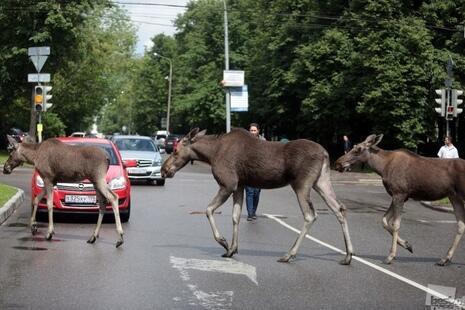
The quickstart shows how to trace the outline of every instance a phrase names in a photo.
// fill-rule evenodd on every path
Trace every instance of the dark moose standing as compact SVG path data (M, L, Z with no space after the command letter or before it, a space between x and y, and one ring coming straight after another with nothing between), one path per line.
M267 189L278 188L290 184L296 194L304 219L304 224L300 234L287 254L278 260L282 262L288 262L295 257L300 246L311 225L316 219L317 215L310 198L310 192L312 188L320 195L336 216L342 227L346 249L346 257L340 264L350 264L353 250L345 214L346 209L336 198L330 179L329 158L328 154L322 146L309 140L297 140L286 143L263 141L254 137L247 131L243 129L234 129L229 133L222 135L205 135L206 130L201 131L197 128L192 130L180 141L174 151L162 166L161 172L163 177L172 177L191 160L197 160L205 162L211 165L212 173L220 188L218 192L206 209L206 213L212 229L215 240L227 250L223 257L231 257L238 251L238 227L243 203L244 187L249 186ZM223 204L232 193L233 197L233 233L232 242L230 246L218 230L213 215L215 210Z
M87 179L93 183L99 203L99 214L95 231L87 242L94 243L98 237L102 221L106 207L106 201L110 201L114 212L116 228L118 236L116 247L119 247L123 242L123 231L120 219L118 205L118 196L109 189L105 179L109 164L106 152L97 146L80 146L68 145L54 138L48 139L39 144L25 143L17 143L17 141L8 135L9 147L11 151L9 157L4 165L3 174L10 174L14 168L26 162L33 165L40 175L44 182L44 188L40 194L34 199L31 220L31 231L33 235L37 232L36 213L39 201L46 196L47 201L49 224L46 240L51 240L54 234L53 215L53 186L60 182L77 182Z
M446 256L439 261L437 265L443 266L449 263L465 230L465 211L464 207L465 191L465 160L459 159L446 159L422 157L412 152L405 150L386 151L376 146L381 140L384 135L369 135L363 143L355 145L351 151L338 159L336 163L336 169L342 172L346 170L356 163L366 163L377 173L381 176L384 187L393 200L383 218L383 226L392 236L392 243L390 253L384 262L390 264L397 254L397 244L413 253L411 245L399 236L402 209L405 202L410 198L417 200L432 201L448 197L452 203L457 221L457 232L453 242Z

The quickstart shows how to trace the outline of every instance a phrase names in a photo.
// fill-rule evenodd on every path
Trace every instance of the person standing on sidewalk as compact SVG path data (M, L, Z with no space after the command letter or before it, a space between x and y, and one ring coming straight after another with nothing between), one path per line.
M248 215L247 220L248 221L256 220L257 219L256 212L258 206L260 194L260 188L256 188L247 186L245 187L246 199L246 203ZM253 135L262 140L266 140L264 137L260 136L260 129L258 124L256 123L251 123L249 126L249 132Z
M451 136L446 136L444 140L445 145L441 147L437 155L438 155L439 158L459 158L458 152L456 148L452 143L452 141L453 141Z

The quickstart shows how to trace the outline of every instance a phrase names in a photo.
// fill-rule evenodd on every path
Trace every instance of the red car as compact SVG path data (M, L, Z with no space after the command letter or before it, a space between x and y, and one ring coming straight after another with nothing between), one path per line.
M106 180L110 188L119 198L118 203L122 222L128 222L130 215L130 182L126 171L126 167L135 167L138 163L134 161L129 161L123 162L120 154L115 145L110 140L95 138L88 138L65 137L57 139L65 143L76 145L82 144L99 146L106 151L110 159L110 165L106 176ZM66 213L89 214L98 214L99 208L97 202L96 193L92 184L88 180L84 180L76 183L57 183L53 192L54 214ZM33 174L31 183L32 201L43 190L43 180L35 169ZM46 200L44 197L39 203L37 214L37 219L47 219L47 209ZM106 208L108 213L113 213L110 203Z

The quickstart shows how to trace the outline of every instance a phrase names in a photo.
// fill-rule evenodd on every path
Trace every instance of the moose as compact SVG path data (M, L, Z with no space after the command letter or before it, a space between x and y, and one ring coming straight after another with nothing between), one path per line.
M47 203L49 224L46 239L51 240L54 234L53 213L53 186L60 182L77 182L87 179L92 182L96 192L99 204L99 213L96 227L93 233L87 242L94 243L98 237L106 206L107 200L111 203L114 214L118 239L116 243L116 248L123 244L123 231L120 218L118 206L118 196L108 188L105 178L109 165L109 160L105 151L96 146L84 145L80 146L68 145L54 138L50 138L39 144L31 143L18 143L15 139L8 135L10 154L3 168L3 174L10 174L17 166L21 165L25 162L33 165L40 175L44 182L44 188L34 200L32 214L30 222L31 227L31 231L33 235L37 232L38 226L36 220L36 215L38 204L45 196Z
M206 214L213 232L214 239L227 250L222 257L231 257L238 252L238 227L243 203L244 187L249 186L267 189L279 188L290 184L296 194L304 219L304 223L300 234L286 255L280 258L278 262L288 262L296 257L297 252L305 236L318 216L309 197L312 188L318 193L336 216L342 228L346 249L346 256L340 263L346 265L350 264L353 253L353 247L350 239L345 206L337 200L330 179L330 169L328 153L322 146L309 140L297 140L286 143L262 141L253 136L246 130L237 128L226 134L220 135L206 135L206 130L199 131L199 128L195 128L182 138L171 155L167 158L162 167L161 172L163 177L172 177L191 160L196 160L208 163L211 167L212 173L219 186L219 190L206 209ZM233 194L233 232L232 241L230 246L218 229L213 215L216 210Z
M409 242L399 236L401 217L404 203L410 198L417 200L432 201L448 197L452 203L457 221L457 232L452 244L446 256L436 263L441 266L450 263L453 255L465 230L465 211L464 207L465 191L465 160L459 159L445 159L424 157L403 149L388 151L383 150L377 146L384 136L372 134L359 144L355 145L352 150L338 159L335 164L337 170L343 172L356 163L367 163L375 172L381 176L384 187L392 199L390 206L382 218L383 227L392 235L391 251L383 263L390 264L396 256L397 250L397 244L413 253L413 249Z

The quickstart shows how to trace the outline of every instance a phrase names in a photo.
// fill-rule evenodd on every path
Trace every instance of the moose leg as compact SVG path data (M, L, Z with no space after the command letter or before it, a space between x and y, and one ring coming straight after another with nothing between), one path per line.
M96 227L92 236L88 239L87 243L93 244L99 236L99 233L104 215L104 214L106 207L106 199L99 190L96 190L97 196L97 198L99 202L99 213Z
M346 250L346 257L339 264L346 265L350 265L353 253L353 246L350 238L348 226L345 214L346 209L344 205L338 201L335 194L332 186L329 179L325 179L323 175L318 181L315 187L315 189L323 199L328 206L332 211L341 225L343 233Z
M47 199L47 204L48 214L49 224L48 231L46 236L46 240L51 240L54 234L53 212L53 184L46 180L44 180L44 189L46 193Z
M391 226L393 211L394 208L392 202L391 205L383 217L382 222L383 226L391 235L392 236L393 235L393 231ZM410 252L413 253L413 249L411 244L407 241L398 236L398 238L397 243L401 246L406 249Z
M102 182L105 183L105 184L103 193L106 199L111 203L115 219L116 228L118 236L118 239L116 243L116 248L117 248L122 245L124 241L123 238L123 231L120 216L119 214L118 197L115 193L108 189L106 184L105 181Z
M304 238L311 226L314 221L316 220L317 216L312 203L311 202L309 197L310 189L293 189L296 193L297 197L304 219L304 223L302 228L300 234L287 254L279 259L278 258L278 262L288 262L296 257L297 252Z
M233 234L232 241L231 245L228 250L223 256L224 257L231 257L235 254L237 253L238 247L238 229L239 225L240 217L242 210L244 192L244 188L243 187L239 187L233 194Z
M457 221L457 232L452 244L452 245L447 253L447 255L438 262L437 261L437 265L441 266L445 266L446 264L450 263L452 257L465 231L465 211L463 201L456 195L452 196L452 194L449 198L453 205L454 211Z
M32 235L34 235L36 234L38 229L38 225L36 221L36 215L39 202L42 200L46 193L44 188L35 198L33 202L33 208L31 213L30 226Z
M228 251L229 249L226 239L222 236L217 227L213 215L215 210L219 207L227 200L231 193L223 187L220 187L220 189L208 206L206 210L206 214L212 229L214 237L214 239Z
M391 248L390 252L388 256L384 261L385 264L390 264L395 257L397 252L397 245L400 226L401 220L401 214L405 198L404 196L394 196L392 202L392 206L393 210L391 226L392 230L392 241Z

